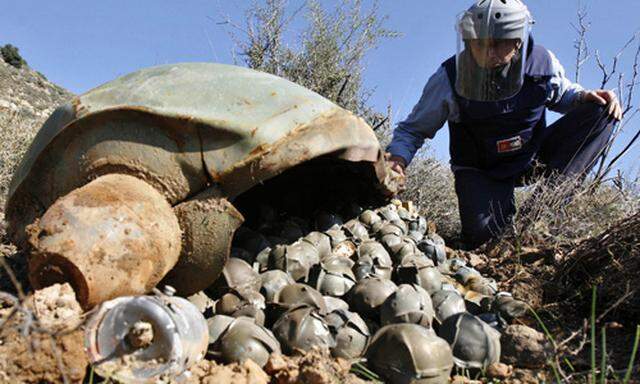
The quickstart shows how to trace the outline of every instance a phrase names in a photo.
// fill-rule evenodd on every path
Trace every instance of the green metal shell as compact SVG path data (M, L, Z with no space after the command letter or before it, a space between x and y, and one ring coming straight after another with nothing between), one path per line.
M200 213L206 204L200 201L231 200L236 196L298 164L326 155L349 161L370 163L382 192L394 191L377 139L372 130L364 121L310 90L275 76L240 67L209 63L182 63L148 68L126 75L83 94L55 111L41 128L23 159L11 182L6 211L10 236L18 245L25 246L27 238L25 228L41 216L57 199L105 174L120 173L140 178L160 191L174 207L197 198ZM228 203L220 212L238 218L228 222L224 237L231 235L243 217ZM186 217L192 208L186 204L180 212ZM191 246L206 248L208 244L196 242ZM180 219L188 225L191 219Z
M141 177L158 189L174 204L205 189L211 182L215 182L226 196L236 195L269 178L297 164L331 152L347 160L368 161L375 165L380 181L386 176L380 160L380 148L374 134L365 122L317 94L279 77L240 67L209 63L185 63L148 68L126 75L77 97L69 104L58 108L46 122L34 140L11 183L7 208L9 221L17 209L25 225L40 215L56 199L99 175L117 172Z

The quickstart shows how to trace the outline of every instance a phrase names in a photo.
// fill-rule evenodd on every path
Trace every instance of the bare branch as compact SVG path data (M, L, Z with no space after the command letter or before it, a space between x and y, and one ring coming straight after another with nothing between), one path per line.
M614 164L624 156L634 145L640 136L640 127L637 132L635 134L629 141L626 145L609 163L606 168L604 172L604 175L608 174L611 170Z
M635 88L638 83L637 81L638 79L640 68L639 70L640 64L640 43L639 43L635 53L634 60L632 67L632 75L631 80L628 86L628 90L627 95L626 102L623 106L624 114L633 108L632 104Z
M603 78L601 84L601 88L604 89L613 76L617 71L618 64L621 57L631 44L635 41L639 34L640 33L636 32L631 37L623 46L612 59L611 69L606 68L608 67L603 63L598 50L596 50L595 55L597 64L603 74Z
M582 66L587 62L590 57L586 36L591 24L587 20L587 14L586 7L579 7L577 13L578 22L577 26L572 23L571 25L577 33L579 35L574 42L574 47L576 50L575 75L575 80L578 84L580 80L581 70Z

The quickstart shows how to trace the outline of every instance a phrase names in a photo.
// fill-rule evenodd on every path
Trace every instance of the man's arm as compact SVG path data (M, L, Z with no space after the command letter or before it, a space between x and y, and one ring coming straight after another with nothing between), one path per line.
M433 138L438 130L442 127L449 117L453 107L453 93L445 69L441 66L427 83L420 99L406 119L398 124L393 134L393 138L387 149L389 153L394 169L401 172L410 163L418 149L422 147L426 138Z
M550 110L560 113L565 114L571 110L575 106L583 103L592 102L602 105L608 105L607 113L619 121L622 117L622 110L620 105L614 92L607 90L586 90L578 84L572 82L566 77L564 68L553 53L549 50L552 60L552 64L554 75L550 81L552 92L551 96L547 103Z

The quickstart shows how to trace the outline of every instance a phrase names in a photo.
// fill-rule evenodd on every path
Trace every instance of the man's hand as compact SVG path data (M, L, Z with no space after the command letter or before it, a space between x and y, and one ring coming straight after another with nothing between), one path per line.
M385 159L389 166L391 170L392 178L397 185L398 189L398 193L404 190L406 186L406 182L405 171L406 164L403 158L398 156L394 156L389 153L385 153Z
M604 106L608 105L607 111L608 115L613 117L618 121L622 119L622 109L616 95L613 91L605 90L595 90L591 91L585 91L583 98L583 102L593 102Z
M403 177L405 177L405 173L404 171L406 167L406 165L405 161L402 157L398 156L391 155L390 153L385 153L385 157L386 159L390 164L391 169L396 172L400 174Z

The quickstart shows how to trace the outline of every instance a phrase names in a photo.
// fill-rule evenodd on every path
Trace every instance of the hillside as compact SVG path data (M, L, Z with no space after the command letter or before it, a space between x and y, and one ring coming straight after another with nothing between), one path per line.
M26 66L19 69L0 60L0 112L0 139L2 146L0 153L0 212L4 210L5 197L12 173L36 132L47 117L56 107L73 97L72 93L48 80L40 73Z

